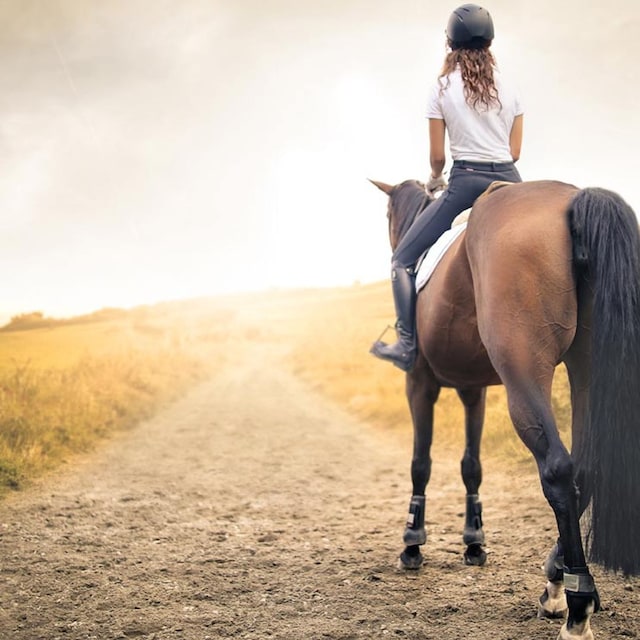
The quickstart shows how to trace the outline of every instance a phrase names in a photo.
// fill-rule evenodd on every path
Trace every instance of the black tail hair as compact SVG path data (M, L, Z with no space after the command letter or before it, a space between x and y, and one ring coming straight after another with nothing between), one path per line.
M591 372L589 417L586 422L583 446L576 462L586 480L585 490L591 495L591 527L588 543L590 559L610 569L634 575L640 574L640 370L640 231L635 213L619 195L603 189L589 188L578 192L571 203L569 217L573 241L574 263L584 278L593 301L591 336Z

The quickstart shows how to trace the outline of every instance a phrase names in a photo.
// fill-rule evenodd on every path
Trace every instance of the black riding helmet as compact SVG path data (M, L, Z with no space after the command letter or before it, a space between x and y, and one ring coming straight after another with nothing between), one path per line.
M462 46L487 43L493 40L494 36L494 30L492 18L487 10L480 6L475 4L464 4L453 11L449 19L446 31L448 38L452 45Z

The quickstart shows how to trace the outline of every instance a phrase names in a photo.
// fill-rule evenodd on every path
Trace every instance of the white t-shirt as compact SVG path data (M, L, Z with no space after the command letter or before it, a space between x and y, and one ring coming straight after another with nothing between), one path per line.
M447 77L438 79L432 88L426 114L428 119L443 119L449 135L450 150L453 160L466 160L484 162L512 162L509 142L509 138L515 116L524 113L516 90L504 82L498 71L494 68L494 78L501 105L487 109L482 105L476 110L466 103L460 69L458 68L448 76L449 82L447 87Z

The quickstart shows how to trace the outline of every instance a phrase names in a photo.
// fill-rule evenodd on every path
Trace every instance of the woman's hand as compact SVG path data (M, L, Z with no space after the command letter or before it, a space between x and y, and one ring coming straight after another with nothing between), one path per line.
M446 181L442 175L435 177L432 174L425 187L425 189L430 195L439 190L443 190L447 185Z

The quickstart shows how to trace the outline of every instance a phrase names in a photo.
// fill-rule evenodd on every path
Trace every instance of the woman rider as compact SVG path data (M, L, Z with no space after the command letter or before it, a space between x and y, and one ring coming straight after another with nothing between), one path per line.
M500 75L490 48L494 35L493 23L488 10L474 4L464 4L451 13L446 30L448 50L441 73L433 87L428 105L431 175L426 187L429 193L446 186L442 173L445 165L445 132L448 132L450 152L453 162L449 183L440 198L434 201L417 217L394 251L391 264L392 288L397 316L396 329L398 341L390 346L377 340L370 350L375 356L390 361L404 371L411 371L417 355L415 329L415 264L419 258L451 224L457 214L472 206L473 202L494 181L520 182L521 178L514 164L520 156L523 122L522 109L516 92Z

